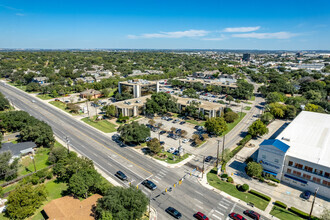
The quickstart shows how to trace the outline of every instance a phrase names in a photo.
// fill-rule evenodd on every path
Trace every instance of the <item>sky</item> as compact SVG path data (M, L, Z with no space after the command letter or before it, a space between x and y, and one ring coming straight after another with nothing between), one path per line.
M246 49L273 50L330 50L330 0L278 0L274 1L266 0L225 0L191 0L187 1L175 0L119 0L95 1L51 0L0 0L0 48L68 49L72 48L87 49L105 48L110 49Z

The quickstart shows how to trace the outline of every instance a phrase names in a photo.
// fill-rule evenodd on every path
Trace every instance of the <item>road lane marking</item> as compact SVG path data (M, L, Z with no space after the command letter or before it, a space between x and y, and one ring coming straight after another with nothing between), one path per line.
M202 202L196 198L194 198L196 201L202 204L204 203Z
M161 180L161 178L157 176L154 177L158 179Z
M154 182L155 180L155 182L159 183L157 180L153 179Z
M233 212L234 208L235 208L237 203L235 203L230 212L230 213Z
M203 196L203 194L197 191L195 191L196 193Z
M216 212L221 215L225 215L224 214L216 210L213 210Z
M220 220L221 220L221 217L218 216L214 214L212 216Z
M197 204L194 205L198 207L202 210L205 208Z
M219 203L218 205L223 207L227 209L229 207L227 206L222 205L224 204Z

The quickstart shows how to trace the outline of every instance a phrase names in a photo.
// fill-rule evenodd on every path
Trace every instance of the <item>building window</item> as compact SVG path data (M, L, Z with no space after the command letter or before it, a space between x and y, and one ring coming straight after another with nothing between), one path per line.
M325 172L325 175L323 175L327 178L330 178L330 173Z
M277 159L274 160L275 163L279 163L279 160Z
M291 161L289 161L288 165L291 166L293 166L293 162Z
M317 183L320 183L321 179L316 177L313 177L313 181Z
M291 169L287 169L287 173L291 174L292 170Z
M305 166L304 169L305 170L309 172L313 172L313 168L311 167Z
M295 167L299 169L302 169L303 167L303 165L298 163L295 163Z
M323 180L322 184L328 187L330 187L330 181Z
M316 170L313 172L319 175L322 175L323 173L323 171L321 170L314 169Z
M311 176L306 174L303 174L303 178L309 180L311 179Z
M292 174L299 177L301 176L301 172L296 171L294 170Z
M266 155L262 155L262 158L265 159L266 159Z

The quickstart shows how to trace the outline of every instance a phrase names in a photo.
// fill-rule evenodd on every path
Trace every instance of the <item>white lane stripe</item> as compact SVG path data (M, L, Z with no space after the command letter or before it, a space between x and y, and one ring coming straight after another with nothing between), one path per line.
M216 212L221 215L225 215L224 214L216 210L213 210Z
M228 203L232 203L233 202L224 198L221 200L228 202Z
M198 207L201 209L202 211L203 209L203 207L197 204L194 205Z
M203 196L203 194L197 191L194 191L198 194L199 194Z
M233 212L234 208L235 208L237 203L235 203L230 212L230 213Z
M228 207L229 206L225 206L220 203L218 205L223 207L227 209Z
M204 203L199 200L195 198L194 198L196 201L202 204Z
M155 182L159 183L157 180L153 179L154 182L155 180Z
M216 218L221 220L222 219L218 216L214 214L212 216Z
M158 179L161 180L161 178L157 176L154 177Z

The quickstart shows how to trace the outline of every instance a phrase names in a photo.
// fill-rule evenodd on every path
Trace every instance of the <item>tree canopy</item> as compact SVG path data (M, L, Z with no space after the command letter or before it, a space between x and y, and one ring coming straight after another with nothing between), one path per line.
M212 118L208 118L205 123L205 127L209 133L212 133L218 136L221 136L223 132L227 130L228 128L226 122L223 117L214 117Z
M151 99L147 99L147 101L145 107L145 111L147 115L162 114L169 113L167 112L171 112L173 113L178 112L178 109L175 98L173 97L169 94L163 92L160 92L152 94Z
M143 124L140 125L138 122L134 121L133 122L129 124L121 125L118 129L119 135L120 133L121 138L125 143L129 143L138 144L144 142L146 138L150 136L150 129Z
M248 133L253 137L261 136L268 133L268 129L264 123L259 119L252 123L248 129Z

